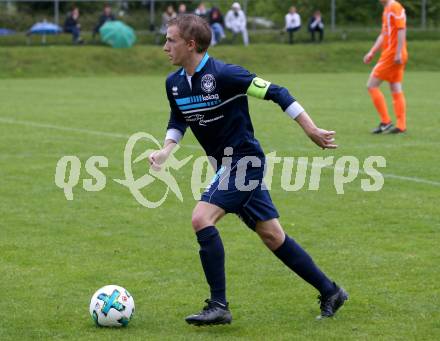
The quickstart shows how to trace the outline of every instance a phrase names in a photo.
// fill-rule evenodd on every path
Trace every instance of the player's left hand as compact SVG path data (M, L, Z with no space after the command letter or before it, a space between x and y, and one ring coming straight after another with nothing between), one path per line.
M374 55L371 51L369 52L364 56L363 61L365 64L369 64L372 60L374 56Z
M322 129L318 128L309 134L310 139L316 144L320 147L324 149L334 149L338 147L338 145L334 144L335 140L335 136L336 132L334 131L329 131Z
M403 64L403 62L400 54L398 55L396 55L394 60L395 64Z
M150 157L148 157L151 168L156 171L160 171L162 167L161 165L166 161L168 157L168 152L163 149L161 150L159 150L155 151L148 156Z

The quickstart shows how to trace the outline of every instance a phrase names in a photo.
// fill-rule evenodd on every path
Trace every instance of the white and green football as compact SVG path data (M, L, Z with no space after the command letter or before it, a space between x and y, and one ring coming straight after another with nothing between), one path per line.
M97 290L91 299L90 306L90 313L97 326L106 327L118 327L127 326L133 316L135 309L134 299L130 293L123 287L115 285L108 285Z

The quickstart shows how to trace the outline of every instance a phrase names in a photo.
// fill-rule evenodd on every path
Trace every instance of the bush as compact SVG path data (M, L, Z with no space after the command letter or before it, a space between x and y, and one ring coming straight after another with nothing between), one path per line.
M4 28L11 29L17 31L27 31L35 22L40 21L45 17L39 18L34 13L34 15L26 13L17 13L19 12L9 14L5 12L0 11L0 28Z

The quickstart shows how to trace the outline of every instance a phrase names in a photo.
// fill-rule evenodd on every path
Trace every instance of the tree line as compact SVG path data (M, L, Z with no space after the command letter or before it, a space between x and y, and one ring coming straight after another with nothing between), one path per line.
M331 8L331 0L247 0L241 0L242 5L246 7L248 16L255 16L267 18L274 22L278 27L282 27L284 23L284 17L290 6L294 5L305 21L315 9L321 10L325 21L330 24ZM381 21L382 6L378 0L335 0L336 6L336 25L345 26L378 26ZM101 11L104 3L110 3L116 10L123 9L126 13L144 11L148 13L151 1L103 1L89 2L85 1L59 2L60 13L66 13L74 6L78 6L83 13L96 13ZM409 26L420 26L422 11L422 0L399 0L406 9ZM15 2L14 6L18 12L30 13L34 12L53 11L54 2L38 1L32 2ZM426 0L426 21L427 27L440 27L440 0ZM156 1L154 5L156 14L160 15L168 4L172 4L176 9L180 2L185 2L189 10L194 10L200 1ZM212 6L218 7L225 13L233 2L232 0L213 0L204 2L208 8Z

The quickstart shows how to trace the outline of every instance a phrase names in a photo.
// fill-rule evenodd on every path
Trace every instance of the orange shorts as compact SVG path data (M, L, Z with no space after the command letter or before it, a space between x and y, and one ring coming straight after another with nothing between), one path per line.
M402 82L406 61L402 64L398 64L394 63L394 60L384 60L380 59L375 66L373 70L373 76L384 81L392 83L398 83Z

